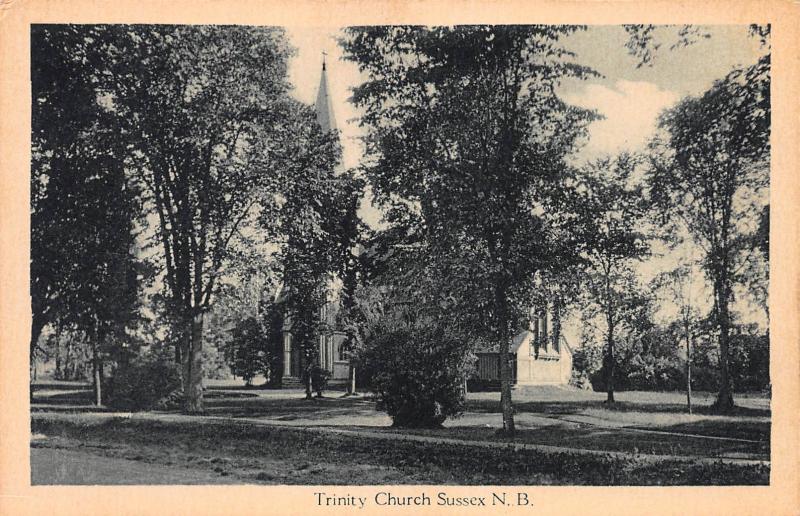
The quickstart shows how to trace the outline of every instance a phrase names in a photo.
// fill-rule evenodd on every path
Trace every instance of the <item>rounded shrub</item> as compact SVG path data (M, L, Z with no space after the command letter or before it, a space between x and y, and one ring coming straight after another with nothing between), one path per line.
M367 375L372 390L376 393L378 404L393 420L393 425L397 427L439 427L447 418L460 415L464 409L464 383L471 357L464 353L464 344L434 328L408 326L374 334L360 355L361 374Z
M176 395L181 389L181 379L179 367L175 364L153 356L146 356L131 362L123 368L117 369L107 381L105 388L105 404L114 409L135 411L156 408L163 400Z

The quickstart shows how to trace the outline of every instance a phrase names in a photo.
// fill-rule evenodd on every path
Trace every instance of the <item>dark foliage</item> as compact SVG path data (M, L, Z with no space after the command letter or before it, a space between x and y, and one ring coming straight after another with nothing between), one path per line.
M31 357L44 355L48 351L39 338L47 326L54 332L55 355L59 355L62 334L85 345L90 350L96 378L100 377L104 362L124 363L137 343L130 336L141 321L140 291L153 275L152 267L137 255L137 226L141 219L140 185L125 174L125 151L120 128L95 87L97 71L94 67L92 50L85 46L87 35L77 26L36 26L31 29L31 91L32 95L31 170L31 306L32 310ZM67 362L74 360L77 354L69 343ZM97 391L98 404L102 394Z
M664 331L656 333L659 340L653 339L647 349L624 349L618 361L615 379L617 387L621 390L673 391L686 389L686 372L685 355L680 354L681 345L680 336ZM750 392L767 390L770 384L769 367L769 340L767 336L741 333L732 336L731 344L730 369L733 386L736 392ZM719 384L718 349L712 338L704 337L695 342L692 357L692 389L700 391L715 391ZM606 388L605 380L601 365L600 348L592 346L580 346L573 354L574 377L576 382L583 377L588 377L594 390L603 392Z
M181 386L180 374L177 366L161 358L146 356L116 371L113 376L108 379L105 388L107 406L114 409L135 411L152 409L158 405L161 401L179 391Z
M316 364L303 370L301 377L303 384L307 384L310 376L312 390L317 393L317 397L322 397L323 393L327 386L327 385L332 373Z
M261 374L269 379L271 371L272 356L268 336L259 320L253 317L249 317L240 321L233 330L231 344L230 342L231 369L234 374L243 378L248 386L254 377Z
M594 72L574 61L561 40L580 28L573 26L531 25L461 26L451 27L388 26L348 28L342 41L345 58L356 63L367 80L353 90L353 103L364 111L360 121L365 129L365 174L377 203L386 210L386 222L420 249L440 304L471 334L498 346L501 358L500 371L504 429L511 434L514 430L508 345L530 308L533 275L559 261L574 258L574 245L563 246L547 213L565 166L564 160L595 114L565 103L555 92L563 79L590 77Z
M267 361L268 375L266 376L268 385L272 387L280 387L284 364L283 363L283 327L284 317L280 306L270 302L266 303L262 303L260 310L261 314L262 327L264 328L267 348Z
M360 368L378 397L379 404L392 418L395 427L438 427L449 417L460 415L464 410L463 375L464 354L459 348L459 342L446 336L438 329L408 327L376 334L360 357Z

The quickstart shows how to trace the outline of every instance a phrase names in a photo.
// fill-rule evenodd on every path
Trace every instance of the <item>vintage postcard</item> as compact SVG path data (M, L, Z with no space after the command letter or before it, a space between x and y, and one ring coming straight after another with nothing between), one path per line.
M791 2L235 2L17 2L0 3L0 106L2 262L0 512L11 514L642 514L796 514L800 508L797 442L800 387L798 340L797 154L798 6Z

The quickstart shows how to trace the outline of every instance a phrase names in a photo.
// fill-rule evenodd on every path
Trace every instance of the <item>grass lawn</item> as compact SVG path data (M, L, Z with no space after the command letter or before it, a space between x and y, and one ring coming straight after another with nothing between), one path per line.
M674 460L656 460L646 456L621 457L601 454L549 453L509 448L492 449L460 445L365 439L354 436L328 435L290 427L265 427L244 423L168 423L121 418L95 422L85 415L69 422L38 416L32 422L32 431L45 436L33 441L33 450L47 448L81 452L91 456L115 457L161 466L179 467L218 473L223 484L235 479L242 483L292 484L311 485L337 484L356 485L393 484L531 485L643 485L768 484L769 468L763 465L705 464Z
M685 414L682 393L619 393L617 405L609 407L602 402L604 394L553 387L521 390L514 393L518 434L513 442L561 447L558 451L536 449L488 448L469 444L422 442L366 437L364 431L487 442L506 442L494 432L500 424L498 393L471 393L464 417L447 421L444 429L404 431L390 428L391 420L366 397L342 397L343 392L331 391L324 399L304 401L300 391L249 389L227 383L210 383L206 402L208 415L229 417L228 421L191 420L167 421L165 416L150 415L147 420L98 414L89 404L90 394L85 385L60 383L38 386L34 394L32 428L39 438L32 441L33 450L85 455L89 469L95 457L119 459L175 470L176 483L365 484L460 484L583 485L768 484L769 464L737 463L734 459L769 460L770 400L757 396L736 398L740 408L730 417L709 414L710 395L697 395L695 415ZM200 476L181 479L181 471L196 470ZM341 435L324 430L333 428L362 433ZM268 423L275 426L256 426L251 420ZM712 462L720 457L728 462Z

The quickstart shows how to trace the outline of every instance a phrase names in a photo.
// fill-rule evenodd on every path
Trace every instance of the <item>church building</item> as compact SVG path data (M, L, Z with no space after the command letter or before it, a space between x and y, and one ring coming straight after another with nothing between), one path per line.
M561 333L558 311L545 307L533 312L529 328L517 334L511 344L510 349L512 356L512 378L516 386L537 385L566 385L570 380L572 369L572 351ZM346 338L345 334L336 328L336 317L339 306L337 280L332 280L328 292L328 299L320 314L323 326L334 329L318 337L318 355L319 365L331 373L330 383L346 383L349 377L349 362L342 347ZM282 385L287 386L300 386L300 380L304 366L301 350L293 342L290 317L286 317L282 328L283 344L283 365ZM326 64L323 60L320 82L315 105L317 121L324 132L337 130L333 108L329 96ZM500 374L499 353L497 349L484 349L477 352L477 378L484 386L499 384ZM548 322L553 322L553 331L548 335Z
M337 280L332 280L329 285L327 303L321 308L320 319L325 327L334 329L318 337L318 355L319 365L331 373L329 383L345 383L349 376L349 363L342 348L346 337L344 333L336 329L336 316L340 305L338 297L339 288ZM301 349L293 342L291 318L286 316L282 327L283 349L283 363L282 386L299 386L304 365ZM329 96L326 64L323 60L319 87L315 105L316 117L318 123L324 132L336 131L337 129L333 108Z

